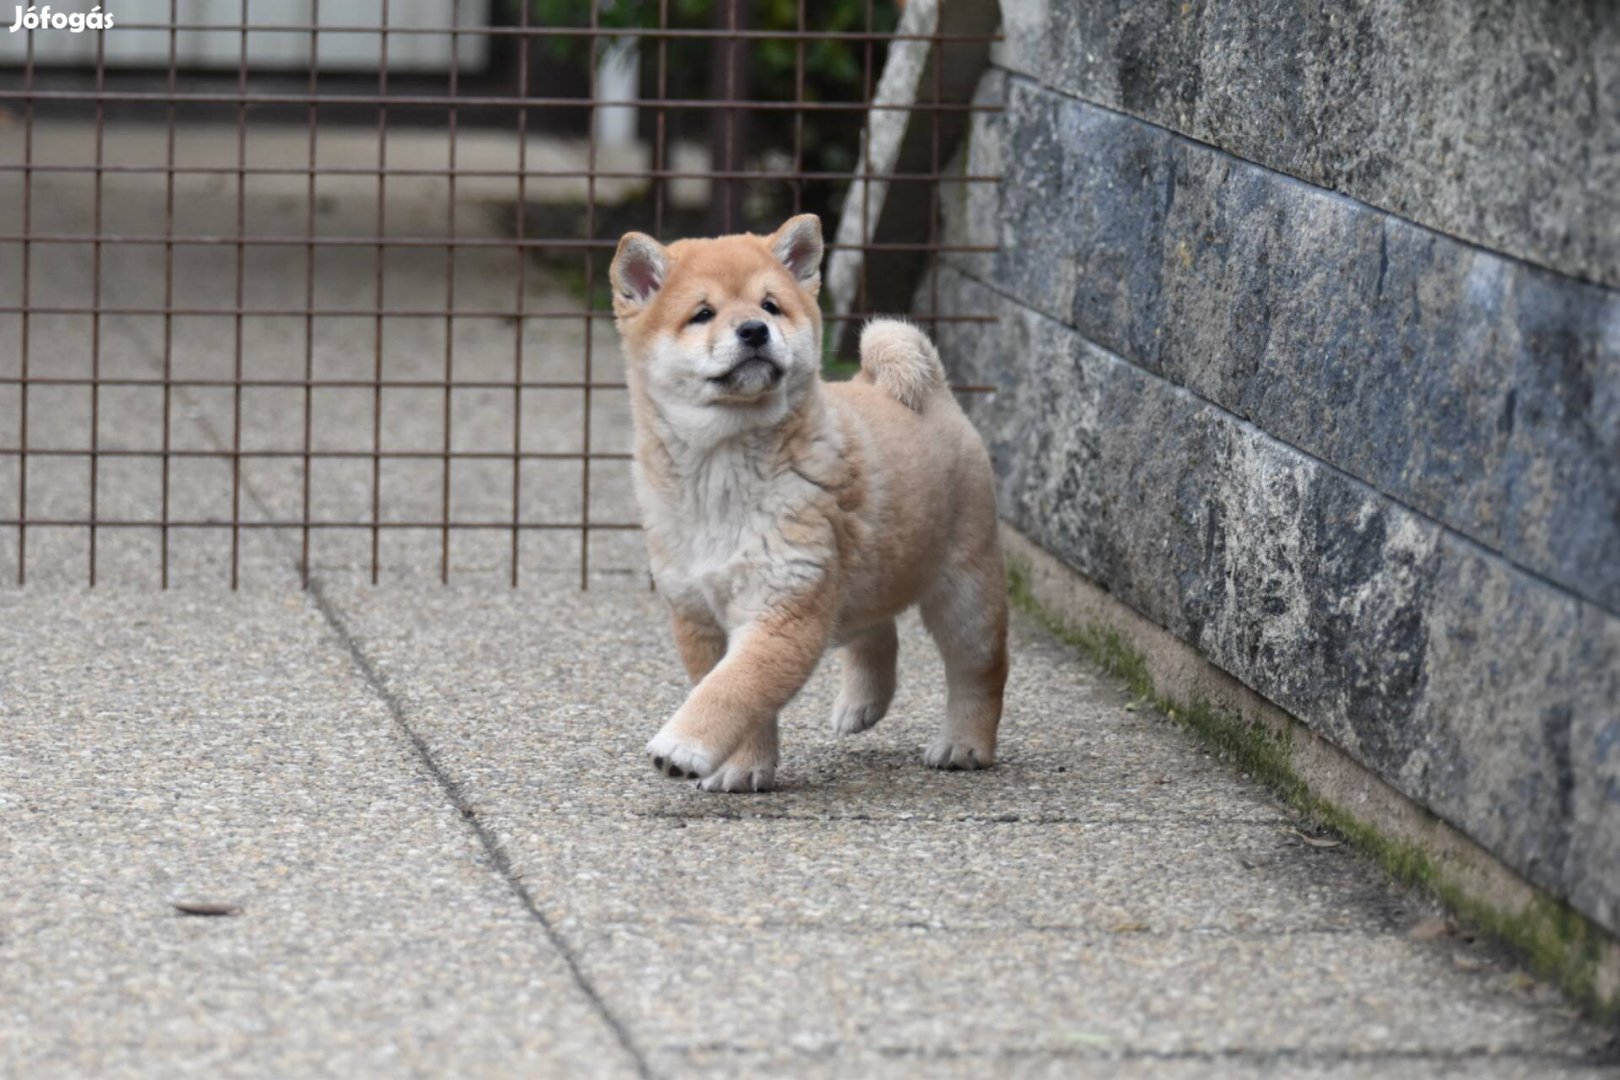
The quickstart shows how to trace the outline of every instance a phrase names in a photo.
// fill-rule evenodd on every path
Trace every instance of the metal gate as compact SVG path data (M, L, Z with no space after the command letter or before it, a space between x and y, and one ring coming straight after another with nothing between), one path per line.
M861 134L887 49L898 39L942 47L947 35L896 35L897 7L874 1L758 5L734 0L461 0L445 4L400 0L129 0L108 5L111 28L75 30L54 11L0 39L0 45L0 563L23 582L309 581L312 574L533 581L551 575L639 574L644 567L628 480L628 412L604 275L618 234L635 227L663 238L772 227L789 214L816 210L831 225L854 181L886 183L891 198L928 200L928 234L912 241L845 245L933 256L955 250L939 242L939 185L994 183L942 158L940 120L989 107L934 96L907 107L935 131L929 169L875 172ZM982 313L932 311L925 299L913 315L923 322L986 319ZM828 336L870 315L859 305L828 315Z

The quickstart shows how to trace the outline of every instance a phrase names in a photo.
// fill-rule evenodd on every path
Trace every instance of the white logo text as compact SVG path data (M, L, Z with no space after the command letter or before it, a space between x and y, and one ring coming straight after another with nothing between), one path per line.
M77 34L86 30L99 31L113 28L114 16L110 13L102 13L99 5L87 13L77 12L71 13L53 12L49 5L42 7L31 5L25 9L19 5L15 7L15 20L9 29L9 33L47 29L64 30Z

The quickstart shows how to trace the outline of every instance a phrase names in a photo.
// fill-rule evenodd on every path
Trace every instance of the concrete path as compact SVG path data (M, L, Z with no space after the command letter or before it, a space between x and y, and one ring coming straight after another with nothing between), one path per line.
M0 1076L1068 1075L1593 1076L1614 1066L1614 1043L1490 948L1433 930L1432 911L1345 848L1311 845L1277 802L1035 627L1019 621L1001 765L984 775L933 774L919 760L943 706L940 666L914 621L904 628L901 692L890 717L866 735L838 740L827 730L833 663L787 711L780 793L711 797L652 773L640 747L683 698L683 679L633 535L593 537L592 591L578 592L578 535L524 534L522 589L509 591L506 535L454 534L451 587L438 587L438 530L386 533L379 588L370 588L368 535L319 534L311 592L297 589L298 529L243 533L241 592L225 591L229 530L197 530L172 538L173 590L157 592L154 529L101 533L98 589L85 590L85 530L30 531L29 587L0 591ZM219 462L191 462L170 476L176 512L222 520L234 496L255 520L286 520L305 500L298 461L245 466L238 491ZM487 319L460 329L455 374L510 372L515 335L523 334L533 377L576 375L586 330L560 321ZM101 371L160 372L162 318L103 318ZM30 445L85 446L91 436L88 395L30 390ZM219 449L235 423L228 390L175 393L172 444ZM371 377L373 322L331 317L314 328L317 371ZM104 395L95 434L101 445L152 446L163 429L152 392ZM246 318L243 332L249 372L303 371L303 321ZM457 391L450 435L456 446L511 446L512 399ZM231 319L175 320L174 369L229 376ZM559 521L581 513L578 463L537 462L516 512ZM34 462L28 500L38 512L82 516L89 492L83 458ZM389 305L442 303L444 252L405 248L388 255ZM105 252L102 301L139 307L162 278L161 247ZM161 490L150 460L106 462L97 501L106 516L148 514ZM582 395L534 393L525 403L525 447L580 445ZM254 391L244 405L244 445L279 446L302 431L301 396ZM33 319L33 371L89 372L83 319ZM475 248L458 261L457 297L485 308L513 295L510 252ZM443 323L388 325L388 376L444 370ZM320 304L367 306L375 270L363 248L323 253ZM36 249L35 296L59 305L88 302L86 252ZM388 445L441 447L443 394L388 403ZM365 392L318 401L317 445L369 445L371 397ZM456 514L513 514L511 463L454 477ZM303 253L255 253L252 295L267 303L302 304ZM386 479L386 514L436 514L443 477L435 461ZM369 477L335 468L313 477L316 514L349 515L370 504ZM104 211L130 232L147 228L163 193L110 183ZM229 303L235 280L206 256L180 271L187 304ZM36 228L83 229L81 189L35 190ZM407 233L439 228L440 192L396 191L388 214ZM593 518L632 513L621 462L593 467ZM247 207L253 231L300 231L303 209L281 192ZM593 449L623 448L623 398L593 397ZM196 228L235 211L231 193L188 192L182 203ZM367 230L369 208L361 194L324 208L321 228ZM528 276L530 310L579 303L538 267ZM0 447L20 437L14 386L0 402ZM17 500L15 458L0 461L0 509ZM489 207L465 207L458 228L498 231ZM613 378L612 337L592 337L599 376ZM15 565L15 532L0 529L0 573ZM17 288L16 262L0 257L0 289ZM233 915L184 914L176 905L224 905Z
M1599 1068L1604 1037L1486 946L1410 932L1431 913L1348 850L1307 845L1275 802L1036 629L1020 621L1002 765L985 775L938 774L920 767L920 752L942 707L939 666L914 622L905 633L903 689L892 716L867 735L838 740L826 728L833 674L825 669L787 714L782 792L712 797L652 773L639 746L682 697L682 678L654 596L606 577L591 591L341 587L241 592L29 589L0 599L0 867L0 1075L514 1075L759 1073L793 1075L1236 1075L1576 1075ZM227 903L238 915L182 915L175 902Z

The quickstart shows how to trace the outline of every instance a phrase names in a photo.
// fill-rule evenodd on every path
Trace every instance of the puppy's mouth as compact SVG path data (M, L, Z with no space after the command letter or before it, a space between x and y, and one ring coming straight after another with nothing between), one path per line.
M756 352L742 359L726 372L712 377L708 381L725 391L728 396L753 396L775 387L781 381L783 374L782 368L772 359Z

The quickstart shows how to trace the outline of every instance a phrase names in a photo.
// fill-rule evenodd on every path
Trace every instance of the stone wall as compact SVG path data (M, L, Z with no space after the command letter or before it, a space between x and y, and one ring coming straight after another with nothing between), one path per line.
M945 185L948 242L1000 244L999 254L948 256L937 269L943 308L1000 312L999 324L941 323L938 337L955 380L996 387L968 403L996 458L1003 515L1027 535L1498 854L1505 862L1611 930L1620 929L1620 6L1531 2L1215 3L1090 0L1083 4L1004 4L1007 38L977 94L1005 111L976 114L957 165L1005 175L1001 186Z

